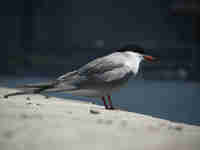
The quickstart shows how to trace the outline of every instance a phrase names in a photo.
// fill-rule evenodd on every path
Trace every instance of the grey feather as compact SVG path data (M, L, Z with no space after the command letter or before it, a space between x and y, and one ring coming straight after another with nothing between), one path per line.
M133 74L130 68L124 64L126 57L122 54L118 52L96 59L85 65L77 70L67 73L61 76L54 81L52 81L47 83L31 84L25 85L21 88L24 88L23 92L17 93L16 94L17 95L21 94L47 92L63 92L65 91L70 93L71 92L85 90L101 91L103 95L107 92L103 92L105 91L109 92L111 90L119 87L123 84L127 82L130 77ZM12 93L7 96L11 96L16 95Z
M113 69L122 67L124 66L123 62L119 61L114 61L114 60L110 58L112 57L116 57L116 59L118 59L117 56L121 56L121 54L119 53L112 53L114 54L110 55L96 59L85 65L79 69L78 68L78 72L82 75L88 76L89 74L89 76L95 74L99 74L99 73L101 74L107 71L113 70Z
M102 57L90 62L77 70L65 74L57 78L55 87L54 88L45 90L46 91L71 91L83 89L94 89L106 87L111 87L115 85L116 84L120 84L127 81L132 74L129 67L124 67L124 65L123 60L119 60L123 58L123 57L121 53L113 53L113 54Z
M72 89L70 90L89 89L101 89L106 87L109 88L118 86L126 82L132 74L129 67L124 67L124 60L121 58L124 58L121 53L113 53L113 54L102 57L94 60L75 71L63 75L57 79L60 83L55 86L58 87L63 88L67 86L68 86Z
M87 64L78 70L80 76L83 76L87 77L88 80L93 79L91 80L102 82L109 82L121 79L123 77L130 73L130 69L126 67L124 67L124 65L123 60L119 61L124 57L121 56L124 56L120 53L113 53L113 54L103 57L97 59Z

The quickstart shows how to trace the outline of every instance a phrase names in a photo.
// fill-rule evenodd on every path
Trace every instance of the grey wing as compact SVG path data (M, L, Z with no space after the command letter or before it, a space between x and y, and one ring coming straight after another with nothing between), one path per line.
M123 62L119 59L122 58L117 54L115 55L110 55L96 59L85 65L79 69L75 71L71 72L59 77L57 80L58 82L58 87L64 88L68 88L72 90L75 90L85 88L94 88L98 86L103 86L106 84L111 84L126 81L132 74L129 67L125 66Z
M117 54L110 55L103 57L97 59L87 64L78 70L77 71L79 72L80 76L86 77L89 80L95 82L108 82L120 80L129 76L130 76L131 72L129 67L124 65L124 63L120 54L116 53Z
M106 82L124 81L129 79L129 78L132 74L132 73L128 67L124 66L125 67L121 67L113 69L109 71L107 71L101 74L97 75L95 75L96 78L101 81Z
M79 78L81 77L79 76L77 71L72 71L74 72L70 72L63 75L57 78L54 82L54 88L46 90L47 91L70 91L80 89L78 88L80 87L76 86L76 82L80 80Z

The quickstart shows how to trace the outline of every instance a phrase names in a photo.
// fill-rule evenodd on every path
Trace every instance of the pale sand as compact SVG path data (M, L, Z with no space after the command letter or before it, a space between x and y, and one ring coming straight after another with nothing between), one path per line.
M53 97L47 99L41 95L25 95L9 97L8 99L4 99L2 96L7 93L16 91L13 89L0 88L0 150L53 150L57 149L74 150L133 150L200 150L200 127L177 123L173 123L169 121L155 118L139 114L117 110L104 110L103 107L88 103L70 100L65 100Z

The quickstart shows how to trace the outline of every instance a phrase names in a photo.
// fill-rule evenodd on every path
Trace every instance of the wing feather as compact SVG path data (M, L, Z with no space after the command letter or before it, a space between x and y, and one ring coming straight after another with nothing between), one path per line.
M108 55L104 57L99 58L92 61L75 71L67 73L68 74L63 75L57 79L59 83L58 86L65 87L63 86L70 85L74 86L77 88L83 88L92 87L95 85L105 84L109 82L109 83L117 81L126 80L130 77L131 73L130 69L129 67L124 65L124 60L121 54L119 53L113 53L115 54Z
M84 76L88 78L86 79L91 79L95 81L104 82L109 82L113 81L118 80L124 77L130 73L130 68L127 66L125 66L123 57L124 56L119 53L115 53L104 57L99 58L87 64L78 70L80 76Z

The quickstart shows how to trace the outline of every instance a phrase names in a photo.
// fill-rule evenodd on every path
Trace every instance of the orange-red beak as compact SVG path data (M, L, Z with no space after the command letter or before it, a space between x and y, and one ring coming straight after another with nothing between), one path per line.
M149 62L157 62L159 60L157 58L147 55L143 55L144 59L145 60Z

